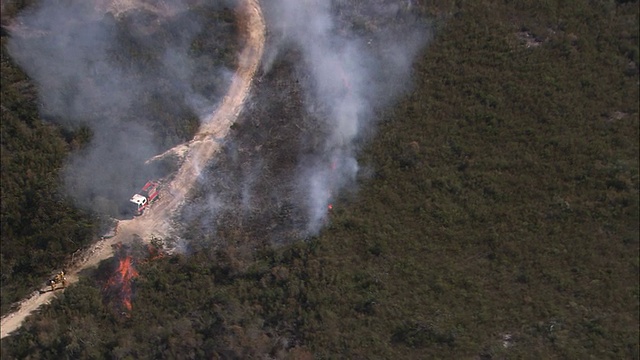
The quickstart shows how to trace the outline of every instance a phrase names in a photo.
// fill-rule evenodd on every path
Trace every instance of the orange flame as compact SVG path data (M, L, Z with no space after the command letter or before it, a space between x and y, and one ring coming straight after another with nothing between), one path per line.
M147 249L148 253L145 259L134 258L130 253L130 248L120 242L113 245L114 251L118 260L118 264L117 268L105 284L103 290L107 296L107 299L116 297L122 305L121 309L127 310L124 314L128 317L132 309L133 279L137 278L139 274L134 265L137 263L142 264L157 259L161 258L165 255L159 247L151 244L147 245Z
M119 260L119 265L116 271L106 284L106 288L113 288L118 290L123 306L129 311L133 310L131 301L132 293L132 280L140 275L139 274L133 265L133 258L130 256L125 256Z

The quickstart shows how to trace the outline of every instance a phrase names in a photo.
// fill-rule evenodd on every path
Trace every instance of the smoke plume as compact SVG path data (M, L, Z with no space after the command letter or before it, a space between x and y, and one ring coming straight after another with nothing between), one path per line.
M411 2L382 0L362 2L313 0L306 1L291 0L279 0L265 3L268 26L273 32L276 44L265 57L264 71L268 72L272 63L279 54L293 47L302 53L303 62L299 64L299 72L307 75L302 78L306 94L305 102L309 113L318 121L324 137L313 153L300 156L297 183L301 201L306 205L308 222L305 228L310 235L316 233L324 223L332 197L342 189L353 186L359 169L357 159L357 144L375 123L375 110L387 105L410 86L409 76L414 58L427 42L429 34L425 25L418 22L410 13Z
M233 3L227 0L213 5L204 5L196 1L169 0L163 2L54 0L44 1L20 14L10 30L12 35L8 47L11 55L38 85L42 117L71 129L89 128L92 135L90 143L71 157L64 172L64 186L81 206L115 215L122 204L149 179L161 176L164 169L157 165L145 166L145 160L188 138L198 126L198 118L213 108L229 82L228 71L220 61L203 55L204 51L221 50L220 36L232 37L228 31L221 31L231 23L211 18L215 12ZM199 11L188 11L197 7Z
M160 166L143 166L145 160L187 139L204 116L210 113L230 82L237 49L221 51L223 41L239 43L228 31L235 21L211 15L216 11L235 6L232 0L206 5L194 0L169 0L164 2L122 1L95 3L77 0L51 0L22 14L14 26L12 39L8 45L11 54L39 86L42 116L72 128L89 127L93 135L90 143L70 159L64 176L67 189L82 206L114 213L114 198L125 202L147 179L162 175ZM274 208L280 222L304 235L315 235L326 221L329 205L340 192L354 187L360 168L357 158L359 144L375 129L376 112L410 88L410 77L413 60L428 41L428 27L411 14L411 1L375 0L364 2L336 0L271 0L261 2L266 19L270 40L262 64L262 77L269 77L275 62L293 52L301 55L296 65L296 77L303 92L300 99L306 111L302 119L286 119L300 122L300 128L308 129L305 139L289 139L300 143L294 164L282 165L283 173L271 174L270 183L263 181L261 160L247 166L232 155L246 149L234 149L234 143L227 140L225 150L238 169L229 172L217 171L215 162L208 165L209 175L199 179L201 187L194 196L200 200L183 210L183 218L210 236L224 217L258 219L256 227L271 230L278 226L257 216ZM260 129L252 141L266 141L273 137L269 129ZM270 105L250 102L248 109ZM254 144L255 152L259 156L261 144Z

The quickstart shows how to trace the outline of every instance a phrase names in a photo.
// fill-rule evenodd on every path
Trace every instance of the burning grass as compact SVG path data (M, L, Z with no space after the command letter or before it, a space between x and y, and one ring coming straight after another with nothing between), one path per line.
M140 275L136 267L137 264L141 264L164 257L161 245L158 241L152 241L152 243L145 246L136 242L132 245L126 245L120 242L114 245L115 255L111 262L111 270L107 272L109 276L104 280L104 284L102 288L105 304L113 309L117 310L124 315L129 316L133 308L132 301L135 295L135 281Z
M103 289L106 304L114 308L120 308L125 314L129 314L132 309L133 285L133 280L139 276L139 274L135 267L135 261L128 246L119 243L114 246L116 251L116 255L113 259L113 264L114 268L110 276L104 284Z

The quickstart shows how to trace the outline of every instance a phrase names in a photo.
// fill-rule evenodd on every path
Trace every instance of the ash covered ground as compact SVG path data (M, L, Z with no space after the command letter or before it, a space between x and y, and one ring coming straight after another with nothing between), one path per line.
M207 169L198 187L194 189L192 202L183 209L181 214L186 238L193 247L198 248L213 244L220 245L253 239L253 243L266 241L273 243L286 243L304 236L305 225L308 220L305 216L305 203L297 201L296 183L299 158L313 151L314 144L320 141L322 131L312 116L304 111L301 87L296 79L297 75L292 64L297 55L293 52L287 60L279 61L270 72L255 82L253 97L232 129L231 135L226 139L223 149Z

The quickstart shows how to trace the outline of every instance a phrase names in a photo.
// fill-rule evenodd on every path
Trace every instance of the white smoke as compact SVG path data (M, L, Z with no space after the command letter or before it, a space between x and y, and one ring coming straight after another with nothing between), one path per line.
M160 175L161 169L157 165L144 166L145 160L185 139L175 130L163 125L168 121L173 126L184 126L185 121L197 122L197 118L214 108L220 94L213 93L212 89L221 88L231 80L224 67L212 68L210 59L192 57L191 47L196 37L201 35L211 20L205 15L187 10L199 1L172 0L160 2L131 1L123 2L68 0L42 1L18 16L7 46L12 56L38 85L42 116L72 129L81 126L89 127L93 135L88 147L72 155L64 173L65 187L81 206L95 209L96 200L123 203L148 180ZM162 108L163 121L150 115L159 104ZM208 7L207 11L229 5L228 0ZM216 36L211 33L200 44ZM208 83L203 83L202 78L207 78Z
M159 144L153 131L154 121L136 113L140 99L152 98L157 86L176 96L166 101L186 104L197 116L209 115L216 105L216 94L212 95L208 83L230 81L233 72L223 68L211 69L207 77L200 74L211 62L189 56L194 38L203 32L207 18L187 11L189 7L178 0L170 0L165 10L181 20L172 25L171 45L166 43L166 37L154 37L153 32L164 13L135 12L107 14L80 0L51 0L26 13L19 19L25 26L48 34L43 37L13 37L8 46L12 55L40 87L43 114L75 126L88 125L94 134L90 147L70 159L65 184L82 205L92 206L96 199L125 199L158 170L141 167L145 160L174 144ZM376 109L386 106L410 86L411 69L414 58L427 42L429 34L426 26L411 16L409 2L396 0L373 0L366 2L319 0L266 0L261 2L273 44L263 59L263 75L269 72L271 66L278 57L293 48L302 53L302 61L297 65L300 82L305 92L306 118L317 121L313 152L298 155L296 171L295 201L306 209L304 232L314 235L326 221L328 206L341 190L352 187L360 169L357 159L359 141L375 127ZM202 206L186 208L184 218L198 220L205 233L215 231L214 220L222 211L229 211L230 191L221 185L211 194L204 194ZM260 164L236 172L240 178L221 179L214 184L232 184L240 196L240 205L246 214L261 205L252 189L265 188L260 183ZM117 57L120 46L129 46L139 50L141 59ZM277 189L271 195L278 206L289 203L287 190ZM163 49L160 56L152 61L144 58L144 52L151 49ZM154 68L149 78L131 75L150 67ZM233 2L225 1L218 6L232 6ZM224 176L214 171L210 176ZM115 56L120 62L109 61ZM209 164L199 164L204 170Z
M352 5L344 1L312 0L276 0L265 4L269 27L274 33L276 45L265 57L264 72L268 71L278 53L290 47L294 47L302 52L304 61L299 72L309 75L309 79L304 85L307 91L307 104L310 112L317 108L322 109L316 118L321 122L326 132L321 148L316 149L315 154L301 159L299 178L300 193L304 194L308 210L307 232L314 235L325 222L330 201L339 190L354 184L359 168L356 158L356 143L366 129L373 127L376 120L374 110L387 104L408 88L411 65L416 55L427 42L429 34L424 25L417 22L410 16L408 3L396 1L372 1L365 4ZM359 31L348 21L370 22L371 31Z

